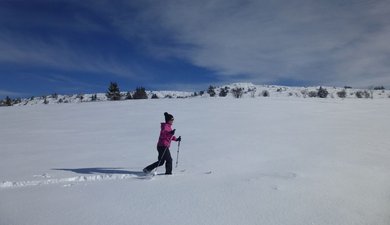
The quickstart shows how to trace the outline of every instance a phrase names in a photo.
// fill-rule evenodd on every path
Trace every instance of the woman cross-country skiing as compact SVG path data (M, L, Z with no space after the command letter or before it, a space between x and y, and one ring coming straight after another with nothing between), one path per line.
M159 160L143 169L143 172L148 173L149 173L159 166L163 165L165 163L166 172L164 173L167 175L171 175L172 173L172 159L169 148L172 140L175 141L181 141L181 137L180 135L177 139L174 135L175 133L175 128L173 131L171 126L172 126L174 119L175 118L171 115L166 112L164 113L165 119L165 123L161 123L161 129L159 139L157 144L158 158L158 159Z

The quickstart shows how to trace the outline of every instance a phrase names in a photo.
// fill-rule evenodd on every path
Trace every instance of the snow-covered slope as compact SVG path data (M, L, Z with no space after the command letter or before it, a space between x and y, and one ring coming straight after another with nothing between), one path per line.
M383 100L352 99L345 101L334 99L272 98L245 98L238 101L232 98L196 98L192 99L172 99L108 102L98 102L86 104L67 104L37 105L29 107L0 107L0 225L55 225L84 224L147 225L156 224L215 225L219 224L230 225L244 224L291 225L313 224L322 225L390 224L390 175L390 140L387 136L390 132L389 103ZM152 179L144 179L142 168L156 160L157 154L155 148L164 111L172 113L175 117L176 134L183 137L180 150L179 167L174 168L174 176L157 176ZM173 143L171 149L172 156L176 162L177 143ZM164 167L159 167L159 173L164 173Z
M277 97L302 98L306 98L313 97L312 93L317 93L320 87L293 87L269 85L255 85L251 83L234 83L229 85L225 85L218 87L214 87L215 95L214 97L221 98L220 94L223 89L228 93L224 97L233 98L234 96L232 92L235 89L241 89L242 93L241 98ZM86 94L64 95L53 95L38 97L34 97L26 99L21 99L20 103L14 104L21 106L26 105L47 104L70 103L74 103L98 101L107 101L107 96L103 93L99 93L97 94ZM325 98L359 98L357 97L366 98L390 98L390 90L379 90L343 88L337 87L322 87L327 90L328 94ZM147 91L148 98L151 99L154 94L160 99L167 98L208 98L210 95L208 89L198 92L168 91ZM127 92L122 92L123 99L125 99ZM345 97L338 93L345 91ZM92 100L94 95L96 95L96 99ZM135 92L129 92L133 94Z
M290 97L307 98L311 97L309 92L313 92L317 93L320 88L323 88L327 90L328 94L325 98L343 98L337 93L345 91L345 98L358 98L357 93L362 93L362 98L371 98L371 96L374 98L390 98L390 90L381 90L359 89L354 89L350 88L318 86L319 87L292 87L288 86L266 85L255 85L251 83L233 83L235 84L226 85L219 87L215 88L217 98L222 89L230 90L228 96L234 97L231 92L234 89L241 88L243 92L243 97L250 97L254 98L259 97L264 97L264 93L268 91L268 97Z

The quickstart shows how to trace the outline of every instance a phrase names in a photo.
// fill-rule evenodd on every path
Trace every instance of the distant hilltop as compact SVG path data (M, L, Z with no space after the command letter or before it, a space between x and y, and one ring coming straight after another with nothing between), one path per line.
M295 87L272 85L256 85L252 83L235 83L227 85L217 86L210 85L207 89L196 92L172 91L148 91L141 87L133 91L124 92L115 87L111 86L116 83L112 83L107 93L83 94L64 95L54 94L46 96L17 99L6 98L0 102L0 106L18 106L42 104L82 103L85 102L95 102L121 100L154 99L203 98L323 98L346 99L366 98L381 99L390 98L390 91L382 87L374 87L370 89L357 89L349 87L327 87L323 86L309 87Z

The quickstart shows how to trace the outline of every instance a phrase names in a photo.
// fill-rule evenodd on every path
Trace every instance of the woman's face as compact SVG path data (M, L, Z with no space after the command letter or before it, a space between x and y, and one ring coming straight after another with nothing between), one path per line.
M172 119L167 122L172 125L174 120L175 119Z

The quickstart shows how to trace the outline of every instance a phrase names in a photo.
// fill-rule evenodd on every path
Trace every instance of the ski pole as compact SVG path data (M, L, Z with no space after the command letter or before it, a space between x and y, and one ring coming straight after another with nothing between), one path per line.
M177 156L175 169L176 168L178 167L179 153L180 145L181 141L179 141L178 143Z

